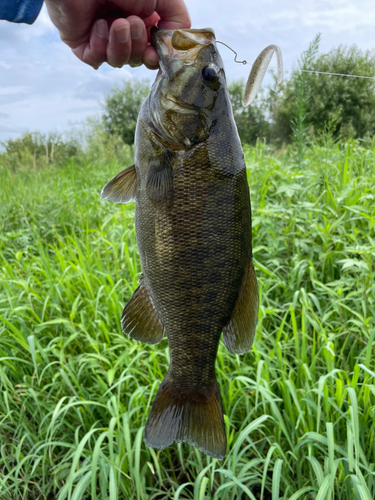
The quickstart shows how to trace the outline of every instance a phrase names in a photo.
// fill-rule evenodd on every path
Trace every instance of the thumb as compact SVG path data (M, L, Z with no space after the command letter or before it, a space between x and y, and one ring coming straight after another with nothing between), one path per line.
M157 4L155 9L160 17L160 21L158 23L158 27L164 29L182 29L191 27L191 20L187 9L185 4L183 0L159 0Z

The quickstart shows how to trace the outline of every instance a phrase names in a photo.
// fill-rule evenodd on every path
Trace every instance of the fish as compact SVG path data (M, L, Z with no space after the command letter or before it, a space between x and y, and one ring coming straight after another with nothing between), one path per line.
M216 45L214 32L211 28L170 30L153 28L152 42L158 53L160 68L151 89L140 110L136 128L133 164L118 174L104 186L100 198L124 204L135 200L135 228L142 269L139 285L123 310L121 321L123 331L135 340L152 345L160 342L166 333L170 352L170 366L158 390L145 427L145 444L162 450L174 443L187 442L211 457L223 459L227 450L222 401L215 373L215 365L221 333L225 347L232 353L243 354L250 350L254 339L259 304L257 283L252 257L251 205L244 158L230 103L223 63Z

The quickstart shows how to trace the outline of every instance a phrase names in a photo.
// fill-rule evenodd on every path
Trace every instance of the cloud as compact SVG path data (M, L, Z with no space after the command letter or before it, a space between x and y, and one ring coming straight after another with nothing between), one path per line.
M23 93L27 93L29 89L30 88L24 85L18 85L20 86L5 87L1 88L0 86L0 95L7 95Z
M5 44L24 44L25 42L29 42L40 37L53 34L59 39L58 32L50 20L47 12L47 8L43 5L42 9L35 23L31 25L12 23L4 21L0 21L1 25L0 34L0 42L4 41Z
M69 128L71 121L80 121L101 110L99 102L103 101L105 95L111 88L122 85L122 81L133 77L154 79L156 74L143 67L115 69L105 65L96 71L79 61L67 46L60 41L58 32L49 19L45 5L36 22L31 26L0 21L0 90L1 118L0 140L29 130L52 131L63 131ZM218 39L228 44L238 53L239 59L245 59L252 63L264 47L272 43L278 44L282 49L285 69L289 70L318 31L322 33L321 51L325 52L340 44L357 44L361 49L373 48L375 17L375 3L371 0L299 0L263 0L259 3L246 0L189 0L187 3L194 28L213 27ZM228 80L248 77L250 67L235 63L233 53L221 45L219 49L224 61Z
M0 124L0 134L6 134L7 136L10 134L16 134L20 132L20 129L10 126Z
M85 106L76 106L65 110L67 111L64 112L69 113L75 114L80 113L84 113L86 116L86 113L94 113L98 111L98 105L96 104L97 105Z
M116 69L110 70L102 73L96 72L90 78L86 78L76 86L73 93L73 97L84 99L100 99L113 88L120 86L124 80L128 80L132 78L132 74L124 68L120 70Z
M17 94L4 95L0 95L0 105L2 106L7 105L11 105L11 104L26 100L28 96L23 93L15 93Z
M27 86L20 86L14 85L16 86L4 87L0 87L0 105L10 104L16 102L24 100L29 96L30 90Z
M9 64L3 61L0 61L0 67L5 68L7 70L12 68L12 65Z

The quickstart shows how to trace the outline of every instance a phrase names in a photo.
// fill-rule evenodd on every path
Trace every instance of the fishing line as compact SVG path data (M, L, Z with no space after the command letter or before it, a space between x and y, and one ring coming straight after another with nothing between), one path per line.
M280 84L283 78L283 67L281 49L275 45L269 45L258 56L252 66L245 88L243 99L243 103L245 106L250 104L254 100L256 95L259 90L273 54L276 53L277 60L278 82ZM313 70L297 69L297 71L314 74L325 75L338 76L350 78L358 78L375 80L375 76L368 76L327 72ZM234 62L245 65L250 64L245 60L239 61L237 52L228 45L223 42L217 40L216 43L219 43L225 46L235 54Z
M313 70L309 70L299 69L296 71L311 73L319 74L323 74L335 76L349 77L356 78L371 79L375 80L375 76L365 76L361 75L345 74L336 73L324 72Z

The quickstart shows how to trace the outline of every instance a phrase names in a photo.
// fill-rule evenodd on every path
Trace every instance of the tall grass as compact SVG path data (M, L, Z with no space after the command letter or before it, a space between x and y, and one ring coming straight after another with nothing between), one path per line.
M124 166L113 163L104 169L90 164L11 174L4 167L0 176L0 493L3 500L228 499L286 500L373 499L375 495L375 375L374 359L375 323L375 263L375 146L365 150L353 142L337 145L328 142L306 149L304 159L295 163L296 155L290 151L275 157L263 144L245 151L252 199L254 257L261 298L256 338L252 352L241 357L229 354L221 344L217 361L217 375L223 399L229 449L224 461L213 460L186 444L172 446L160 452L145 446L142 433L154 397L168 367L168 349L166 339L158 346L145 346L122 335L119 318L123 306L137 285L140 266L134 231L134 205L119 206L98 200L101 186Z

